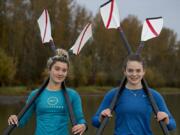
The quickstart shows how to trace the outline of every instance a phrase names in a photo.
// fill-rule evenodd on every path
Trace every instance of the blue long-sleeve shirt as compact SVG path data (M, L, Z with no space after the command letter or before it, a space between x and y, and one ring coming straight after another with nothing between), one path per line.
M19 126L22 127L25 125L34 112L35 112L36 116L36 128L35 135L68 135L69 133L69 115L68 110L63 92L62 90L55 91L49 90L46 88L40 95L33 104L28 110L22 118L19 123ZM81 101L79 94L74 90L69 88L67 88L67 92L71 101L76 120L78 124L85 124L86 122L84 119L82 108ZM27 104L31 98L36 94L37 90L33 90L30 94L27 101Z
M114 110L115 114L115 126L114 135L152 135L151 127L150 126L151 120L151 116L153 111L149 100L146 94L143 89L135 90L130 90L126 88L125 88L122 93L119 99L118 100ZM169 125L168 123L167 127L170 131L176 128L176 123L174 119L170 113L168 109L162 96L156 91L152 89L149 90L152 94L155 100L160 111L166 112L168 114L169 118ZM100 118L100 113L105 109L109 108L111 102L118 88L114 88L106 94L98 110L95 115L92 119L92 123L97 129L100 125L99 116Z

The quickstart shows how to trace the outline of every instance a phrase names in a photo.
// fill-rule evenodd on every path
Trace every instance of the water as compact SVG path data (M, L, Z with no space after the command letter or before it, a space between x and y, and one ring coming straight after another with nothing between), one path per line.
M84 135L95 135L96 130L95 128L91 126L91 118L94 114L99 105L102 100L103 96L82 96L83 108L83 109L85 113L85 117L88 122L89 128L88 132ZM170 132L170 135L180 135L180 108L178 107L178 103L180 103L180 95L163 95L170 110L176 121L177 127L176 131ZM21 108L23 107L23 103L21 101L20 103L5 105L1 104L0 107L0 132L1 134L3 130L7 125L7 119L10 114L14 114L18 113ZM35 125L34 118L32 118L24 128L17 128L13 131L12 135L33 135L35 127ZM112 118L106 127L104 133L104 135L112 135L113 133L114 122ZM163 135L163 134L158 124L155 120L153 120L152 125L153 133L154 131L155 135Z

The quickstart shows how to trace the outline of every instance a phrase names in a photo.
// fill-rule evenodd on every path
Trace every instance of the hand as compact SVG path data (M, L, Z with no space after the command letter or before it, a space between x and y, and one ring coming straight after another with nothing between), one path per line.
M169 118L167 113L159 111L157 114L157 121L161 121L162 119L167 125L169 122Z
M101 122L105 117L112 117L111 111L108 107L108 109L103 110L100 115L99 121Z
M15 124L18 126L18 119L16 115L11 115L8 119L8 125Z
M72 132L74 134L78 134L82 135L86 129L86 125L84 124L78 124L74 126L73 125Z

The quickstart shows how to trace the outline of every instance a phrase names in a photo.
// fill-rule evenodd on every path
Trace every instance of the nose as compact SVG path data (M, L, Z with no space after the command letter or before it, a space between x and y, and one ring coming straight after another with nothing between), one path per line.
M64 75L64 72L60 70L58 73L59 77L60 76Z
M134 70L132 73L133 76L136 76L137 74L136 70L135 72Z

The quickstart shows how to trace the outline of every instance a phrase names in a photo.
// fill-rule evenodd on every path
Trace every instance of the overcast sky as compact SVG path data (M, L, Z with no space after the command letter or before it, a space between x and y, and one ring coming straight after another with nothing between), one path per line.
M178 39L179 41L180 39L180 0L116 0L119 7L121 20L126 17L130 14L137 16L139 20L143 21L142 22L148 17L153 17L162 16L164 19L164 26L169 28L173 30L177 33ZM76 0L80 5L85 6L88 10L92 11L94 15L99 11L99 6L107 1L108 0Z

